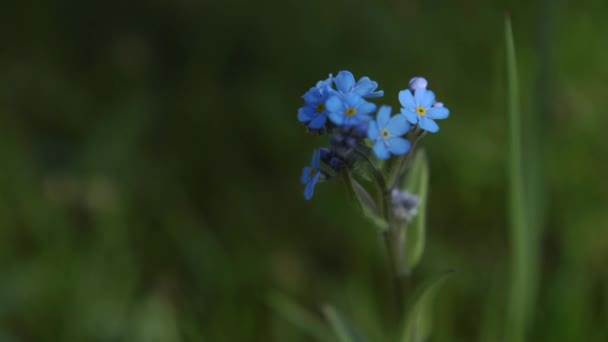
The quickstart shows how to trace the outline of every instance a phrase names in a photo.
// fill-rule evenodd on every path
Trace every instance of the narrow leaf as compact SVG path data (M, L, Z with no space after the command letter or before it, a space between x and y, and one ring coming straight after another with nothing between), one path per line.
M335 340L330 332L322 321L309 312L304 309L288 297L279 293L273 293L268 296L268 304L282 317L308 335L318 341L330 342Z
M407 266L410 271L418 264L423 254L425 246L426 230L426 212L429 181L429 170L428 161L425 151L421 149L416 153L412 166L406 178L405 183L402 189L411 193L419 197L419 202L417 208L417 213L412 222L407 225L405 243L405 249L407 257Z
M507 15L505 22L505 37L507 61L509 138L509 196L511 255L511 264L510 287L506 325L506 341L520 342L525 340L526 328L529 322L531 308L530 304L533 273L533 244L534 238L526 211L527 206L526 191L524 183L524 173L521 124L521 115L519 105L519 94L515 47L510 19Z
M358 201L363 212L365 216L373 222L376 226L382 230L387 228L388 226L387 222L381 217L381 214L373 198L369 193L360 183L353 179L351 179L352 187Z
M446 280L454 271L449 271L424 284L416 291L410 302L403 328L402 336L399 342L423 342L430 336L432 327L432 311L434 299L438 291Z
M326 304L322 309L322 310L327 320L339 342L362 342L363 340L356 332L354 328L348 321L341 317L333 307Z

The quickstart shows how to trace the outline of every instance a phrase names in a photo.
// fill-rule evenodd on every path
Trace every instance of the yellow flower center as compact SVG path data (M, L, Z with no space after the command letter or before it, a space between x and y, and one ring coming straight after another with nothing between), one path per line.
M345 111L345 115L348 117L351 117L357 113L357 112L356 108L349 108Z
M390 134L388 130L387 129L383 129L385 130L382 130L381 134L382 138L386 139L387 138L391 135Z
M309 172L309 176L312 178L314 177L316 173L316 169L312 168L311 168Z
M323 112L325 109L325 107L323 103L319 103L316 107L316 112L319 113Z
M417 114L421 116L425 116L427 112L426 108L425 108L421 106L417 106L415 110Z

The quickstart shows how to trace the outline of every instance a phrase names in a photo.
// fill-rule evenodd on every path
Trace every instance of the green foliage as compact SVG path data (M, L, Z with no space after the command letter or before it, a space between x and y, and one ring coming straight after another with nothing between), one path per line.
M438 291L443 285L446 280L452 273L452 270L430 280L426 283L421 285L419 289L414 294L411 299L403 325L403 332L399 342L424 342L430 337L432 329L432 316L434 300Z
M281 317L287 320L303 332L319 341L333 341L333 338L330 332L322 322L306 310L302 308L288 297L278 293L274 293L269 296L268 303L277 313ZM323 311L327 315L327 308ZM331 314L335 314L332 311Z
M511 265L509 297L508 302L508 313L506 321L506 340L514 342L524 341L531 316L533 307L532 296L535 259L535 228L530 223L530 215L527 211L531 207L530 196L526 196L525 173L523 169L530 166L524 164L523 143L517 67L514 40L510 19L506 16L505 25L505 34L508 92L507 90L509 129L509 196Z
M358 334L355 329L345 318L341 317L333 307L329 305L325 305L323 308L323 312L336 337L338 342L363 342L363 340Z
M424 150L420 149L416 153L413 162L402 189L407 191L419 197L419 203L417 207L417 213L412 222L408 224L406 229L405 248L407 256L407 266L411 271L419 263L424 251L426 234L426 219L429 179L429 170L428 161Z
M382 331L395 331L393 287L383 268L386 262L381 239L349 204L342 185L326 183L318 187L314 202L303 202L298 177L312 150L325 142L300 134L295 114L304 91L331 72L347 67L356 74L367 73L387 91L384 101L398 110L397 92L411 76L425 76L452 112L437 134L422 140L432 172L424 254L412 277L418 281L449 267L460 271L441 292L433 320L433 342L492 341L504 335L512 282L509 198L508 125L505 104L506 96L504 2L478 0L406 1L293 2L272 0L117 2L59 0L42 2L7 2L0 14L3 40L0 69L0 341L124 341L157 333L187 341L310 341L309 337L268 307L264 298L269 288L293 295L304 308L315 308L318 303L333 303L370 341L382 341ZM545 219L536 231L535 303L526 335L529 341L608 341L608 229L608 181L607 98L608 62L606 0L565 1L509 2L516 42L524 154L536 146L530 135L543 142L542 196L547 199ZM530 116L540 123L540 131L525 134ZM143 327L161 322L167 326L142 332ZM529 203L533 215L543 210ZM493 331L481 335L482 326Z

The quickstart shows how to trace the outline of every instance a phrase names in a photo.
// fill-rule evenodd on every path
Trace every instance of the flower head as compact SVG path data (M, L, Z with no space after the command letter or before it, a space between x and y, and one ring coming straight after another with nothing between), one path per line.
M310 166L304 167L302 171L301 182L304 186L305 184L304 196L306 200L310 200L314 193L314 188L316 184L319 180L321 174L320 165L320 150L314 150Z
M326 109L325 103L331 96L336 94L334 90L331 88L331 84L333 77L330 75L328 79L319 81L316 86L309 89L302 97L304 99L305 105L298 110L298 120L303 123L307 124L310 129L317 130L323 128L327 121L328 112Z
M343 158L339 156L336 152L331 150L327 148L321 148L319 149L320 153L320 160L327 165L329 165L334 171L338 171L344 166L344 162Z
M332 122L338 126L347 125L354 125L371 120L370 114L374 112L376 108L376 105L370 102L365 101L362 97L354 93L350 93L343 97L335 96L330 97L325 105L329 113L329 117Z
M380 97L384 95L384 91L381 90L375 91L378 86L377 82L373 81L368 77L362 77L356 83L354 77L352 73L348 71L340 71L336 77L334 78L334 82L338 91L342 95L346 95L352 93L354 93L364 98L373 98Z
M449 110L441 104L441 106L434 106L435 102L435 96L433 92L421 87L417 87L413 93L410 89L403 90L399 92L399 100L402 106L401 112L411 124L418 124L423 130L434 133L438 131L439 127L434 120L443 119L447 118L449 115Z
M331 136L330 143L335 151L341 155L345 155L349 151L353 149L367 137L368 126L368 122L360 122L359 124L351 126L342 126Z
M415 216L417 212L416 208L419 202L419 197L412 195L406 191L401 191L395 188L391 193L391 199L393 211L394 215L399 219L408 221Z
M405 134L410 130L411 126L402 115L396 115L391 118L391 106L382 106L378 111L376 121L369 122L368 137L374 142L373 151L379 159L388 159L391 154L400 155L407 153L410 148L410 142L400 136Z

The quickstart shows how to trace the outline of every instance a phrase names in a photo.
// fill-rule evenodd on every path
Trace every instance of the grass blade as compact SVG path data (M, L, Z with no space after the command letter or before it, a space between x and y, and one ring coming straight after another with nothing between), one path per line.
M533 238L526 212L526 201L524 179L520 104L515 48L510 19L507 15L505 23L505 32L507 71L508 93L509 163L509 205L511 256L510 286L508 299L506 323L506 341L519 342L525 339L526 329L530 316L531 263L532 257L531 251Z
M318 341L330 342L335 340L332 335L323 322L312 314L301 307L288 297L282 294L274 293L268 297L268 304L282 317L308 335Z
M322 310L327 320L335 334L338 342L362 342L363 340L356 332L355 330L349 322L342 318L332 306L325 305Z
M453 271L448 271L422 285L415 293L410 304L403 327L403 331L400 342L423 342L430 337L432 325L432 312L434 299L438 291Z
M425 247L426 227L426 208L429 179L429 171L428 160L425 152L421 148L416 154L410 172L407 177L405 184L402 190L406 190L414 195L418 196L419 200L417 208L417 213L410 224L406 228L405 250L407 257L406 263L409 271L411 272L421 259Z

